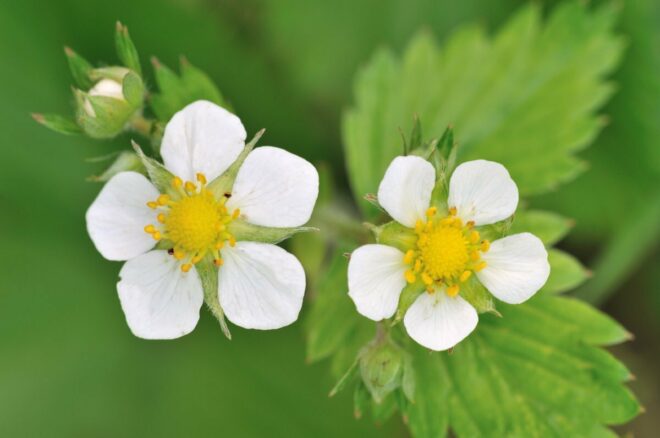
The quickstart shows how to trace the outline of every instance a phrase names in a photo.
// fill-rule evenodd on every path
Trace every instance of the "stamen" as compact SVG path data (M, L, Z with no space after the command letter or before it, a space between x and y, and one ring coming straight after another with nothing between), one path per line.
M477 272L478 272L484 269L487 265L488 264L484 261L481 262L475 266L474 270Z
M181 265L181 270L186 273L189 272L192 267L192 264L188 263Z
M215 258L213 261L214 265L218 267L223 265L224 263L223 259L221 258Z
M204 174L202 173L197 173L196 176L197 181L203 186L204 186L207 184L207 180Z
M490 242L487 240L483 240L485 241L482 241L480 249L481 249L481 252L486 252L488 251L490 247Z
M437 212L437 208L435 207L429 207L426 212L426 216L429 218L433 217Z
M472 251L470 255L471 260L476 261L478 261L480 259L480 255L478 251Z
M447 295L451 297L454 297L459 294L460 288L458 285L455 284L447 288Z
M404 274L405 278L408 283L415 283L416 279L416 277L415 273L411 270L406 270Z
M154 239L158 241L159 240L163 237L162 236L160 232L159 231L155 231L152 235Z
M411 264L414 258L415 254L415 253L412 249L407 251L404 257L404 264Z
M422 267L422 261L419 259L418 258L415 262L414 268L414 272L418 273L419 272L421 271Z
M197 187L196 186L193 182L189 181L186 181L184 188L186 192L192 193L196 192Z
M476 244L480 239L480 235L478 231L472 231L470 234L470 243Z
M236 243L236 239L232 236L230 236L228 240L231 247L235 247Z
M157 217L158 222L163 223L165 222L166 216L164 213L159 213Z
M449 208L449 215L454 216L456 216L457 212L457 208L456 207L453 207Z
M177 189L182 187L183 183L182 179L178 177L174 177L172 180L172 186Z
M472 273L471 271L467 270L461 274L460 279L461 282L466 282L470 277Z
M429 286L433 284L433 279L425 272L424 271L421 275L422 280L425 285Z
M241 209L237 208L233 211L232 215L232 219L237 219L240 215L240 210Z
M151 224L144 227L144 231L149 234L152 234L156 232L156 229L153 224L152 226Z
M165 194L161 194L157 199L157 201L156 202L161 206L167 205L170 200L170 199L169 195Z
M147 206L152 209L156 209L158 207L158 203L154 201L150 201L146 203Z

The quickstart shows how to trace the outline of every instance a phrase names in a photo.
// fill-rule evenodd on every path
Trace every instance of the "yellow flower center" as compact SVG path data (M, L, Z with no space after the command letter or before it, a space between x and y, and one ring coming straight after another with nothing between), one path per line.
M206 177L198 172L197 177L199 187L194 183L189 181L184 184L180 178L176 177L172 180L172 185L179 195L174 198L162 193L156 200L146 203L151 209L158 210L157 221L161 224L157 226L150 224L143 229L153 236L155 240L163 240L171 244L169 251L176 259L186 261L180 268L185 272L189 271L193 265L209 254L213 255L214 263L218 266L222 264L220 251L227 241L233 247L236 242L234 238L227 230L227 225L241 214L237 208L230 215L225 205L229 195L224 196L218 199L206 188Z
M435 291L436 286L445 286L448 295L454 296L460 292L460 283L466 282L474 272L482 270L487 264L481 259L481 253L488 251L490 245L487 240L481 240L479 232L473 229L475 223L471 222L463 224L462 220L456 216L456 208L450 208L448 216L439 219L435 217L437 210L434 206L426 211L427 221L418 221L415 227L415 232L418 236L415 248L407 251L403 262L411 266L405 273L406 281L413 284L420 279L424 284L429 294Z

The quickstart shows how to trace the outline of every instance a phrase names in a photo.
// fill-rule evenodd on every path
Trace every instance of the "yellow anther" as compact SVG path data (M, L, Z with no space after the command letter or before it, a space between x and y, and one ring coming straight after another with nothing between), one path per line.
M179 250L175 250L173 254L173 255L177 260L181 260L185 257L185 253Z
M218 241L215 245L215 249L218 250L222 249L223 248L225 243L223 242L225 241Z
M475 226L475 222L473 221L469 221L466 223L466 227L469 229L471 229Z
M166 217L164 213L159 213L157 217L158 222L163 223L165 222Z
M165 194L161 194L157 199L157 203L162 206L167 204L170 200L170 199L169 195Z
M416 233L420 233L423 231L424 227L424 222L420 220L417 220L415 226L415 231Z
M476 261L480 259L480 255L478 251L472 251L470 254L470 256L471 260Z
M404 264L410 264L413 262L415 254L413 250L412 249L407 251L404 257Z
M416 277L415 273L411 270L406 270L404 275L407 282L412 284L413 283L416 281Z
M453 224L455 218L452 216L451 216L443 218L440 222L440 225L443 226L449 226Z
M162 237L161 233L158 231L157 231L152 234L152 235L155 240L160 240Z
M154 201L150 201L146 204L149 208L154 209L156 209L158 207L158 203Z
M231 235L228 239L229 244L232 248L233 247L236 245L236 239L232 236Z
M196 176L197 181L202 185L206 185L207 181L207 180L204 174L202 173L197 173Z
M482 252L486 252L488 251L490 247L490 242L487 240L483 240L481 244L480 249Z
M189 181L186 181L184 187L186 191L190 193L195 192L197 187L196 186L193 182Z
M447 295L451 297L454 297L459 294L460 288L458 285L454 284L454 285L448 287L446 291Z
M426 212L426 216L429 218L433 217L437 212L437 208L435 207L429 207Z
M460 279L461 282L466 282L470 277L472 273L471 271L467 270L461 274Z
M226 225L222 223L217 223L215 227L216 231L221 232L225 230L226 229Z
M481 262L475 266L474 270L477 272L478 272L484 269L487 265L488 264L484 261Z
M426 288L426 292L430 294L433 294L435 291L435 287L434 289L433 285L428 285Z
M222 266L224 262L222 258L215 258L213 261L214 265L220 267L218 266Z
M233 211L232 215L232 219L237 219L240 215L240 210L241 209L237 208Z
M433 284L433 279L425 272L424 271L421 275L421 278L424 284L428 286L429 286Z
M421 271L422 267L422 261L419 259L418 258L415 262L414 267L414 271L417 273Z
M470 239L470 243L475 244L480 241L480 235L478 231L471 231L469 239Z
M186 273L189 272L192 267L192 264L188 263L181 265L181 270Z
M148 225L144 227L144 231L147 233L152 234L156 232L156 227L155 229L154 225Z
M174 177L172 180L172 185L174 188L178 188L182 187L183 183L182 179L178 177Z
M193 256L191 260L192 265L193 264L197 264L203 257L202 255L198 254L194 256Z
M456 207L452 207L450 208L449 209L449 215L454 216L457 214L457 209Z

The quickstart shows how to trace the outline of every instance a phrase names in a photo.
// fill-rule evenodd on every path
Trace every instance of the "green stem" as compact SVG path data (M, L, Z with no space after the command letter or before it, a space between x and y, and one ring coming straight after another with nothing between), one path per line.
M656 244L660 235L660 196L654 196L646 202L633 214L627 215L625 228L613 237L594 265L593 269L596 275L589 281L575 292L575 296L595 305L601 304L609 298L628 277L630 273L648 254Z

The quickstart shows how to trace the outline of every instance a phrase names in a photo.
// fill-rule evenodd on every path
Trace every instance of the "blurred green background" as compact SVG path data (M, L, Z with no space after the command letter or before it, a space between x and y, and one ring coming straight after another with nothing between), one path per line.
M381 436L406 436L405 428L396 420L376 428L368 420L354 421L350 396L326 397L333 383L324 364L306 366L301 323L274 332L251 332L233 327L234 341L227 341L208 312L204 311L198 328L189 336L170 342L141 341L129 334L114 287L120 264L105 262L94 249L84 229L84 212L100 188L84 179L102 168L83 160L127 147L127 137L106 143L58 135L35 124L28 114L35 111L69 113L71 80L61 47L68 44L88 59L114 63L113 30L117 18L128 25L146 68L150 54L173 66L181 53L212 76L251 132L267 127L264 143L282 146L311 160L329 162L338 180L344 182L339 124L341 110L351 102L353 74L378 46L387 45L399 50L419 28L428 28L441 39L457 25L474 20L496 29L523 1L379 1L231 0L22 1L0 3L0 60L2 156L0 160L0 264L3 276L0 285L0 436ZM534 204L550 208L576 219L576 229L562 245L595 270L595 277L576 294L596 302L635 333L636 340L615 350L639 378L633 387L649 412L621 429L650 437L660 428L660 289L658 243L660 210L660 6L652 0L625 1L619 28L628 41L627 53L615 77L619 90L605 110L610 123L583 157L590 161L592 169L559 191L535 200Z

